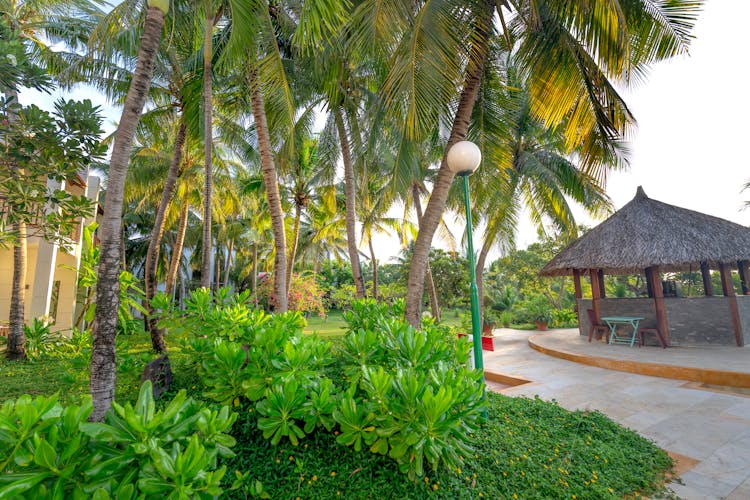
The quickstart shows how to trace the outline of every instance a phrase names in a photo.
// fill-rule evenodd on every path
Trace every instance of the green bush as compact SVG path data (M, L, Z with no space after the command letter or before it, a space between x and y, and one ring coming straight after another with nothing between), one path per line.
M191 293L183 311L176 311L160 296L153 304L158 305L163 324L173 324L193 337L183 346L195 359L194 367L200 376L205 387L204 396L219 402L240 404L244 398L255 403L259 414L258 427L273 444L278 444L282 438L288 438L293 444L319 426L330 429L332 425L331 415L335 390L323 370L333 362L330 344L312 335L304 335L305 320L299 312L271 315L251 307L247 294L231 295L224 289L212 297L203 289Z
M331 309L346 310L351 308L352 304L356 298L356 287L352 284L346 284L330 290L328 300Z
M365 445L374 453L386 454L397 461L400 469L412 479L425 475L425 461L435 470L441 464L456 468L461 462L459 457L471 453L471 434L479 430L481 413L484 407L481 372L466 368L470 346L466 343L457 343L447 328L438 326L428 321L420 332L403 320L403 302L399 302L392 307L369 300L354 302L352 310L344 315L350 328L341 345L340 354L344 371L351 385L332 414L341 428L336 442L360 449Z
M151 385L148 381L142 385L136 406L114 404L104 423L87 423L93 407L89 397L79 406L61 407L57 402L57 396L32 398L28 396L5 402L0 410L0 498L94 498L98 499L115 498L131 499L146 496L164 495L170 498L209 498L222 494L220 484L226 468L217 466L218 457L230 458L235 441L228 433L236 417L227 406L216 412L187 397L185 391L180 391L164 409L156 411Z

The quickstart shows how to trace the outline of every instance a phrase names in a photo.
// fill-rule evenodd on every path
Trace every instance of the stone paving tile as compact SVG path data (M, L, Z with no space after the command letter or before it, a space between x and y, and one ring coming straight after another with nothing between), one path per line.
M748 479L739 486L734 490L727 496L727 500L747 500L750 496L750 479Z
M734 500L750 500L750 398L729 393L719 393L688 386L682 381L618 372L574 363L545 355L528 347L527 339L535 333L504 330L496 341L497 351L485 354L485 368L524 378L533 382L504 390L504 394L532 397L536 395L547 400L555 399L563 407L573 410L599 410L625 426L632 428L665 449L699 460L696 466L682 475L682 483L670 485L677 495L688 500L730 498ZM722 367L722 357L727 357L727 368L750 367L750 350L733 348L702 351L687 349L631 349L626 347L589 344L575 335L552 333L550 339L562 338L574 348L599 355L620 356L624 359L663 358L665 352L677 353L670 358L672 363L706 363L712 367Z

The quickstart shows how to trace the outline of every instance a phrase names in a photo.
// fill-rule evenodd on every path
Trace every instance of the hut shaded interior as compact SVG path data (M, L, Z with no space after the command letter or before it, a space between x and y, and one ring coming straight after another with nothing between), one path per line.
M750 229L729 221L648 198L640 186L634 198L613 215L565 248L540 271L543 276L573 275L577 299L581 333L587 335L590 324L585 310L593 309L596 318L627 315L644 317L643 326L659 329L669 345L735 344L741 346L750 341L750 292L748 288L750 253ZM665 297L662 285L662 272L694 271L701 270L705 293L705 297ZM648 298L606 298L603 275L627 275L644 274L648 287ZM719 270L722 285L721 296L714 295L710 277L710 270ZM582 297L581 276L591 279L592 296L590 300ZM741 288L738 296L732 281L733 268L739 273Z

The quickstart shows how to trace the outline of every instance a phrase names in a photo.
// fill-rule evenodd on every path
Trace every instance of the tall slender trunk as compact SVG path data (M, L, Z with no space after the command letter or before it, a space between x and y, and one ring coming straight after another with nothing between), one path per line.
M275 312L284 313L288 308L288 301L286 281L287 262L286 257L286 245L283 210L281 206L277 174L274 163L273 154L263 100L259 83L256 72L254 70L249 73L252 106L261 159L261 166L271 218L275 249L274 278Z
M180 119L179 129L175 141L173 155L158 209L156 214L147 252L144 272L146 301L148 312L146 326L151 338L153 349L158 352L167 352L163 334L163 330L157 327L157 320L153 315L153 311L150 306L150 301L154 297L158 283L156 277L157 265L160 252L160 246L165 227L165 221L167 209L173 198L179 176L183 153L183 147L185 142L187 122L183 114Z
M13 248L13 270L9 316L10 330L8 335L7 358L11 360L21 360L26 358L25 347L26 342L24 329L25 319L25 290L27 275L27 230L24 221L13 225L11 229L16 231L18 239ZM9 122L15 122L17 118L14 106L18 105L18 97L16 89L6 88L3 91L7 99L12 102L7 114ZM10 173L13 178L20 181L24 171L14 166Z
M372 265L373 281L373 297L376 301L378 298L378 264L376 259L373 245L372 238L369 238L368 241L369 248Z
M167 296L171 297L173 295L174 287L179 270L187 227L189 211L188 210L189 206L187 196L182 202L176 240L173 248L171 260L166 282L165 292Z
M341 110L337 108L333 111L339 137L344 167L345 195L345 211L347 242L350 261L356 289L357 298L365 298L365 288L356 240L356 183L351 154L348 138Z
M483 280L483 272L488 254L491 247L491 238L486 238L477 259L475 271L479 302L480 319L483 319L484 309Z
M258 303L257 294L257 258L258 248L257 243L253 243L252 258L252 265L251 288L252 294L255 299L255 306L257 307Z
M232 238L229 242L227 249L227 257L225 263L225 270L223 284L224 288L229 286L230 272L232 260L232 256L234 244L234 239Z
M154 63L160 42L165 13L157 7L148 6L145 25L135 69L114 141L110 164L103 219L99 229L100 245L100 260L96 293L96 309L93 332L93 342L90 375L90 389L94 409L90 417L91 421L101 421L109 409L114 398L116 383L116 339L119 299L119 277L121 261L120 248L122 236L122 214L124 186L135 129L139 121L152 79Z
M212 156L212 40L214 21L214 16L211 8L207 4L205 26L203 60L203 94L204 116L204 165L205 169L203 219L201 275L201 287L210 288L211 257L212 241L211 228L212 218L211 209L213 185Z
M435 285L428 259L425 270L425 285L427 289L432 315L438 323L441 319L441 313ZM420 191L418 186L415 182L412 186L413 201L417 215L418 224L421 228L421 221L423 216L420 198Z
M293 233L287 266L286 282L287 286L287 296L289 293L289 289L291 285L291 281L298 243L300 228L302 205L295 203L295 215Z
M214 275L213 289L218 290L220 286L221 262L222 258L222 250L221 246L218 242L214 254L215 255L214 262L214 270L213 277Z
M483 71L489 47L489 34L494 14L495 0L484 0L484 11L477 17L477 25L473 28L476 32L472 46L466 72L466 79L460 97L451 132L432 192L421 223L415 245L408 276L405 317L415 328L420 326L420 308L423 292L425 275L432 239L441 219L454 175L448 167L446 160L447 153L452 145L461 140L465 139L474 105L479 91Z
M25 315L25 289L27 274L27 243L26 224L22 222L14 225L14 229L17 231L18 239L13 248L13 277L11 293L10 313L9 318L10 328L7 347L7 358L11 360L21 360L26 358L25 347L26 342L24 329Z

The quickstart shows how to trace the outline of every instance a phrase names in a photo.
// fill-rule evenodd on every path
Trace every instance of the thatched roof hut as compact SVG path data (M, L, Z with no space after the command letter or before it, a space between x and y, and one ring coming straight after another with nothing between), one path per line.
M602 269L605 274L616 275L642 273L644 269L657 265L662 272L698 270L701 261L713 268L718 268L720 264L736 263L743 260L750 260L750 229L729 221L648 198L642 188L638 187L635 197L612 216L571 244L549 262L541 271L542 275L551 276L568 275L574 270Z
M726 299L737 345L744 345L743 316L740 312L731 276L732 268L738 269L743 295L750 295L750 229L726 220L664 203L648 198L642 188L638 187L635 198L605 221L575 241L553 258L539 273L546 276L573 275L577 300L582 298L580 278L586 275L590 277L592 289L592 306L595 317L600 318L600 305L605 298L604 275L645 274L650 298L654 299L654 309L658 331L669 341L669 324L660 272L701 271L706 296L713 296L710 269L718 269L721 275L722 294ZM750 325L750 308L743 307L748 310L747 321ZM695 309L696 303L687 306Z

